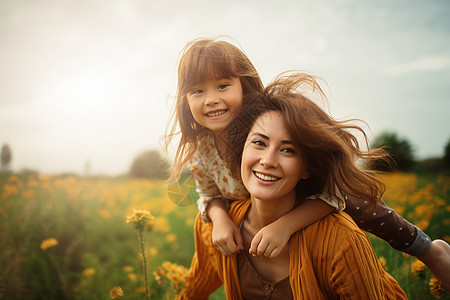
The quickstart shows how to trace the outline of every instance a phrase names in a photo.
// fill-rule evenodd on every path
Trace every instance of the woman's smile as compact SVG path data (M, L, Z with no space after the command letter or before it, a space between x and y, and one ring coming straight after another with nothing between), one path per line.
M277 181L281 179L281 178L256 171L253 171L253 174L264 183L276 182Z

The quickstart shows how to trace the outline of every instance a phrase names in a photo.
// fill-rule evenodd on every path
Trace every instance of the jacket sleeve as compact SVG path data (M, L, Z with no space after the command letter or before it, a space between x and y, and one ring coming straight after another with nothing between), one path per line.
M397 282L383 269L374 252L369 239L364 233L346 228L341 228L340 233L337 234L336 245L331 264L331 281L332 289L339 295L340 299L407 299Z
M195 232L195 245L196 251L193 257L189 271L189 275L185 282L185 286L181 293L178 295L177 299L190 299L195 300L208 299L209 295L223 284L218 274L217 259L217 252L211 243L212 223L204 223L199 214L197 216L194 228Z

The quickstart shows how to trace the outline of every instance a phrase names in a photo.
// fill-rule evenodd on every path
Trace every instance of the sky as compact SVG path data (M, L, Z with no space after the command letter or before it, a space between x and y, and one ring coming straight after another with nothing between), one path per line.
M186 43L195 38L225 35L241 48L253 63L265 84L285 70L302 70L317 74L328 84L330 112L338 119L353 117L362 119L370 125L370 139L387 129L410 141L417 159L441 156L450 136L450 2L446 0L371 1L361 0L308 1L304 0L230 0L226 1L186 0L1 0L0 5L0 145L9 144L13 155L11 166L12 170L32 169L44 173L63 173L68 172L115 176L127 172L134 158L146 149L162 150L162 142L176 90L176 70L180 52Z

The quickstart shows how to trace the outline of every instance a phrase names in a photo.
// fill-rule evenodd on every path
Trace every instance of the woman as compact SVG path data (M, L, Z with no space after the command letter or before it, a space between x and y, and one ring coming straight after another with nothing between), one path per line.
M335 121L309 99L295 90L299 85L311 80L310 76L299 74L280 78L268 87L258 103L265 103L247 115L256 119L246 139L242 154L241 167L242 180L250 195L250 199L232 202L229 213L242 232L245 249L236 255L222 256L211 243L211 225L197 218L195 229L196 252L192 262L190 276L179 299L205 299L223 283L228 299L328 299L332 298L355 299L407 299L397 282L380 265L368 238L345 212L331 214L293 235L288 244L276 258L270 259L248 255L250 243L258 231L290 211L300 203L297 199L304 199L324 190L332 197L340 194L361 196L367 199L379 199L380 183L368 171L364 171L355 164L355 158L373 159L382 157L383 153L377 150L366 153L360 150L355 138L347 129L356 129L364 133L360 127ZM234 149L240 149L238 137Z

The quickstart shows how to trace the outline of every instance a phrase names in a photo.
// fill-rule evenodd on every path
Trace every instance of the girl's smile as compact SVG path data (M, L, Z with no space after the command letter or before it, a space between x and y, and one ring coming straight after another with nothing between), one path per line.
M237 117L242 105L243 91L240 79L236 77L225 78L209 80L203 83L195 85L186 96L190 110L196 122L202 126L213 131L215 135L221 133Z
M214 110L207 113L205 114L210 118L212 118L217 119L221 117L226 113L228 112L228 109L222 109L220 110Z

